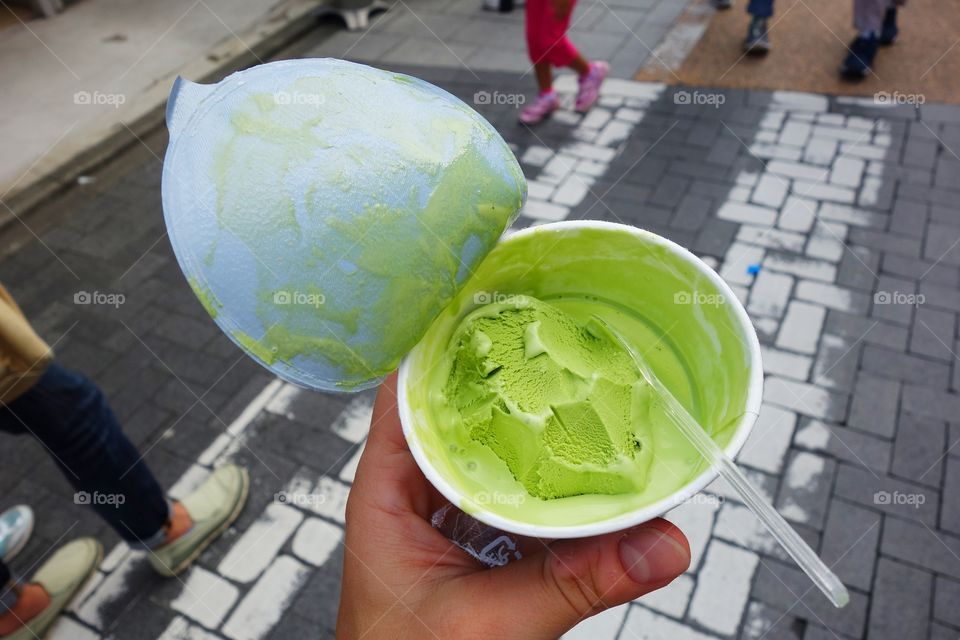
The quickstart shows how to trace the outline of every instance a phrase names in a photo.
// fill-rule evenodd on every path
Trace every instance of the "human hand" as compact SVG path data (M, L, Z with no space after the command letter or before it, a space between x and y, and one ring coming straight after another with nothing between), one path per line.
M621 532L588 538L552 541L523 539L524 557L500 568L486 569L430 525L430 515L448 502L424 477L409 450L398 418L395 373L381 386L375 403L368 442L360 461L346 509L345 553L337 631L338 639L469 638L537 639L556 638L585 618L667 585L690 565L690 548L680 529L659 518Z

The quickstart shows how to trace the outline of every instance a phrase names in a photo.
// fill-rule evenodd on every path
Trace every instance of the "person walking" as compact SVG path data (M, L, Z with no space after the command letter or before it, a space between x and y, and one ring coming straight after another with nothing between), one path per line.
M535 100L521 110L520 121L530 126L540 122L560 107L559 97L553 88L553 67L569 67L579 75L579 90L575 100L574 109L581 113L587 112L597 100L601 86L609 70L608 63L601 61L588 62L567 37L567 33L576 0L526 0L526 38L529 56L535 71L539 92Z
M771 45L769 34L769 21L773 14L774 0L750 0L747 6L747 12L752 16L743 45L744 52L751 54L765 54L770 51ZM725 10L732 7L732 0L713 0L713 6L718 9Z
M857 32L857 36L848 47L849 51L840 68L840 73L845 77L852 79L862 79L870 73L880 46L889 46L895 42L899 34L897 19L898 7L903 6L907 0L853 0L853 25Z
M101 390L85 376L67 370L54 362L51 348L36 334L8 292L0 284L0 431L37 438L76 490L75 502L90 505L130 546L146 550L151 566L162 575L173 576L182 571L239 516L247 497L249 482L246 470L231 464L220 467L194 492L180 501L168 500L142 456L123 433ZM90 537L73 540L55 551L29 580L17 580L4 562L0 561L0 639L25 640L41 637L95 570L102 557L102 545Z

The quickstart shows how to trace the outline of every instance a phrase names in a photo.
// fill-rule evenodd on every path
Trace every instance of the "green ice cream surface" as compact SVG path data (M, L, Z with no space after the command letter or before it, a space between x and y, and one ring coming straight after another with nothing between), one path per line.
M532 497L550 499L589 494L617 494L641 491L646 484L654 449L649 422L650 386L640 377L629 355L618 345L593 334L555 306L527 296L515 296L508 301L484 305L465 318L453 339L453 365L443 393L459 413L471 439L491 449Z

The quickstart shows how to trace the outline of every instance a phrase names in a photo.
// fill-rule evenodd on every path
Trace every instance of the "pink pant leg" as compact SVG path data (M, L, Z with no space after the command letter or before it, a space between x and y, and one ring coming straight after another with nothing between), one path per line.
M558 67L569 66L578 55L577 50L566 35L575 2L573 0L568 15L561 20L556 17L551 0L527 0L526 7L526 37L530 59L535 64L545 62Z

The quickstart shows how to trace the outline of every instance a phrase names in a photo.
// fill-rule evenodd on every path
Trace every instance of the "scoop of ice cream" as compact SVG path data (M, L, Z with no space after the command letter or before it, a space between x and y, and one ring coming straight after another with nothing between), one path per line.
M528 296L516 296L507 301L485 305L464 318L451 340L452 366L444 391L447 401L458 411L469 437L492 450L530 494L545 500L585 494L617 494L639 491L646 485L654 448L648 421L651 388L639 375L629 355L618 345L594 335L558 308Z

